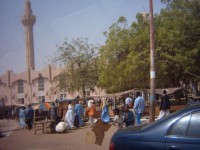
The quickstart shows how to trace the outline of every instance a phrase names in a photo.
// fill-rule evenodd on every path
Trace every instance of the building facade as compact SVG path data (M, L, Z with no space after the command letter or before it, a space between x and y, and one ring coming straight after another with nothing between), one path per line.
M47 102L53 102L57 99L74 98L79 95L80 96L82 96L82 92L78 91L71 93L61 90L57 87L58 83L57 76L58 78L62 71L62 68L57 67L49 65L49 66L39 71L29 69L28 71L23 72L19 74L17 74L11 71L9 71L0 77L0 106L4 106L17 105L24 104L26 105L34 103L40 103L43 99ZM105 90L99 89L100 88L95 88L94 92L88 90L87 92L87 96L93 96L105 94Z

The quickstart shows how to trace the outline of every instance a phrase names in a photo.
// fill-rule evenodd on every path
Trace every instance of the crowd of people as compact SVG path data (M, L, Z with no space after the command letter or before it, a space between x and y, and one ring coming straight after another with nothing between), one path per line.
M89 124L92 128L94 125L94 117L96 110L94 103L93 105L93 100L89 100L87 106L87 108L85 109L81 101L76 100L75 102L75 106L70 100L68 103L68 109L66 113L61 120L56 126L55 128L56 132L64 132L66 130L75 129L79 129L77 128L81 127L85 125L84 119L83 121L84 116L87 116L89 119Z
M136 92L136 97L134 101L133 98L132 98L128 96L125 98L124 103L123 105L119 105L112 109L114 107L110 107L111 103L110 103L109 99L104 99L106 98L101 99L101 112L100 116L99 116L102 122L106 124L112 122L113 122L114 125L118 126L119 130L125 127L136 125L140 125L141 123L141 117L144 112L145 108L145 101L140 92ZM71 129L76 129L84 125L84 121L81 119L84 117L88 117L88 122L90 127L93 127L95 122L94 118L96 111L96 107L94 103L94 100L91 100L87 101L87 105L86 109L81 103L82 102L76 101L75 107L70 101L68 105L68 110L65 115L64 118L63 122L58 123L59 129L58 127L56 128L57 132L61 132L65 129L62 128ZM113 116L110 115L111 111L109 110L112 110L113 114ZM99 101L98 104L100 105Z
M128 95L125 97L123 105L118 105L114 107L110 107L111 103L110 103L109 99L104 98L99 102L98 100L98 107L101 103L101 111L100 118L102 122L106 124L111 122L115 125L120 129L124 128L122 127L127 127L141 124L141 118L145 110L145 100L141 93L136 91L135 95L135 99L132 97ZM53 102L52 106L49 111L51 117L50 117L53 122L53 127L56 133L57 132L64 132L65 130L76 129L85 125L85 120L82 119L87 118L88 118L88 122L90 127L93 127L97 118L94 119L95 115L97 111L96 109L96 105L94 104L94 100L88 100L87 103L86 107L84 106L82 101L78 100L74 100L76 101L69 101L68 104L68 108L65 115L62 115L63 111L62 109L58 113L58 107ZM21 128L28 128L29 130L32 128L34 116L34 111L31 107L31 105L29 105L27 109L24 108L20 109L19 116L20 120L19 120ZM167 94L166 90L163 91L163 96L161 97L160 112L158 119L159 119L169 114L170 105L169 101L169 97ZM110 115L111 110L113 112L113 116Z

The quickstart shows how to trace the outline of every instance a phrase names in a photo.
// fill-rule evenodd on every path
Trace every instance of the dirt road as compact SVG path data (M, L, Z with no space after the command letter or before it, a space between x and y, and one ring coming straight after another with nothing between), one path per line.
M28 131L30 130L25 129L21 129L17 126L16 128L16 122L11 122L6 125L9 127L8 132L6 132L8 136L3 138L0 138L0 150L108 150L109 146L110 139L112 135L117 129L118 128L113 127L108 130L105 134L104 140L101 146L94 144L87 143L85 142L86 132L91 130L92 129L87 126L85 126L77 130L71 130L65 133L60 133L42 134L42 132L38 131L36 135L34 135L34 130ZM14 129L11 129L10 125L11 123ZM1 129L2 131L2 126Z

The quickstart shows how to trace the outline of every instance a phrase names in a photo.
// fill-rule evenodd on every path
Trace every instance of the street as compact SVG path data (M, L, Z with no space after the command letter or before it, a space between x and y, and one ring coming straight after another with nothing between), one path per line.
M70 130L64 133L48 133L42 134L42 131L38 131L36 135L34 133L34 128L30 131L26 129L20 129L20 128L15 120L4 121L4 125L2 119L0 125L1 129L1 133L3 130L3 134L7 136L0 138L0 150L78 150L76 149L83 150L93 150L91 149L100 150L107 150L109 147L110 138L117 129L117 127L112 126L105 134L104 140L103 141L102 146L101 146L94 144L87 143L85 142L86 132L92 130L90 129L93 129L88 126L81 127L80 129L76 130ZM7 126L2 126L5 125Z

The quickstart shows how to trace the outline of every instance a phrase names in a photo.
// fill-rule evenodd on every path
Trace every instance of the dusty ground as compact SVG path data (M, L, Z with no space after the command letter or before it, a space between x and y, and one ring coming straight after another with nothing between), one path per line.
M4 134L9 136L7 136L2 138L0 138L0 150L107 150L109 149L109 145L110 139L112 135L117 129L116 127L113 127L108 130L105 135L104 140L101 146L94 144L87 143L85 142L86 132L91 130L92 129L87 126L85 126L77 130L71 130L65 133L60 134L56 133L50 134L42 134L41 130L40 132L39 130L35 136L34 134L34 130L20 129L16 123L17 122L13 120L8 122L4 121L3 124L1 120L0 125L0 129L2 133L2 130Z

